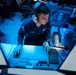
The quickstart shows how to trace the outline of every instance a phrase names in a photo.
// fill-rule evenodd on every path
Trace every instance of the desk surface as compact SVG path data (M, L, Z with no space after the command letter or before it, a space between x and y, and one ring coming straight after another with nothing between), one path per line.
M38 70L28 69L24 69L12 68L8 68L7 67L6 72L3 73L1 69L0 68L0 73L2 73L2 75L6 74L11 75L26 75L24 74L29 75L66 75L57 71L49 70Z
M22 51L19 58L14 58L13 56L14 52L14 48L18 45L8 44L6 44L2 43L1 46L4 53L8 61L11 62L11 65L15 65L20 66L20 64L23 68L25 64L26 67L26 64L28 65L29 63L32 64L34 65L39 61L43 61L47 62L48 58L48 52L47 54L46 50L44 50L42 46L36 46L26 45L22 46ZM24 61L25 63L23 63ZM28 64L27 62L29 62ZM15 62L14 63L14 61L15 61ZM17 63L17 64L16 65L16 63Z
M47 61L48 61L48 54L47 51L43 49L43 47L42 46L31 46L31 45L30 46L29 45L25 45L22 47L22 51L21 54L19 58L13 58L12 54L13 55L13 53L14 51L13 51L16 46L16 45L13 45L13 44L5 44L5 43L1 43L1 46L4 53L6 57L10 63L10 64L12 67L14 64L15 66L27 67L28 69L29 67L32 68L32 66L28 66L28 64L31 64L34 65L34 68L44 68L44 69L53 69L54 68L54 69L57 69L58 66L59 66L59 64L54 64L52 65L52 64L50 65L51 67L49 67L47 66ZM41 66L40 67L39 66L38 67L36 66L37 62L42 61L44 62L44 66ZM24 65L26 65L24 66ZM55 59L54 59L55 60ZM28 62L29 62L29 63ZM26 66L27 65L27 66Z
M36 59L39 60L37 59L46 60L47 58L47 56L48 54L46 50L44 50L42 46L36 46L28 45L24 45L22 48L22 52L20 56L20 58L25 58L23 57L30 59L28 58L33 59L31 58ZM14 49L17 45L10 44L6 44L2 43L1 46L3 50L5 55L7 58L8 60L11 54L11 53L15 52L13 51Z
M24 74L29 75L66 75L57 71L49 70L51 71L45 70L37 70L25 69L12 68L9 68L8 71L8 73L13 74L26 75Z

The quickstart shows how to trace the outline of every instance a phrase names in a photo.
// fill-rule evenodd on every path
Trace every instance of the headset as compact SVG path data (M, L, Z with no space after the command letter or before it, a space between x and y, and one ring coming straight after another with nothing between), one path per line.
M36 2L34 6L33 5L33 9L35 12L39 9L44 5L46 4L42 2Z
M34 6L33 7L34 15L32 16L35 23L39 22L38 21L38 15L39 13L43 13L47 14L47 9L45 13L43 8L44 6L48 8L49 12L50 12L49 8L47 7L45 3L41 2L36 2Z

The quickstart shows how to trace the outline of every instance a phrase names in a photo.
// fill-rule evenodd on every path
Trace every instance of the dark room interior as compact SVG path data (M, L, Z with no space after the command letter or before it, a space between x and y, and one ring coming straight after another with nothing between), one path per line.
M75 59L76 55L76 0L0 0L0 75L76 75L76 67L75 69L76 57ZM33 14L37 15L36 14L34 11L34 6L36 2L41 2L45 4L46 4L50 11L49 18L50 23L51 27L50 31L51 35L49 37L49 46L44 47L44 45L33 45L23 44L22 46L18 44L19 29L20 29L24 21L27 20L28 22L27 18L31 18L33 15ZM15 52L19 49L18 53L15 54ZM31 26L30 31L32 28ZM37 33L36 37L38 35ZM14 49L17 48L17 50Z

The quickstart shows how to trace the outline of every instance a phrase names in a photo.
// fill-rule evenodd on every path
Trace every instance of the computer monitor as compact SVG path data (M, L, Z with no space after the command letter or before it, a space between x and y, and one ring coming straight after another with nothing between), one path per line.
M9 67L7 60L6 61L5 57L2 52L0 48L0 69L6 68Z
M76 74L76 44L69 54L62 64L59 68L59 71L64 73L73 75Z

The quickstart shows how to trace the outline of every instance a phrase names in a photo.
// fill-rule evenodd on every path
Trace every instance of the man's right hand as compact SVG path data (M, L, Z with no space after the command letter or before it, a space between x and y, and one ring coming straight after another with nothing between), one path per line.
M22 45L19 45L14 48L14 52L13 56L14 58L18 58L20 56L22 49Z

